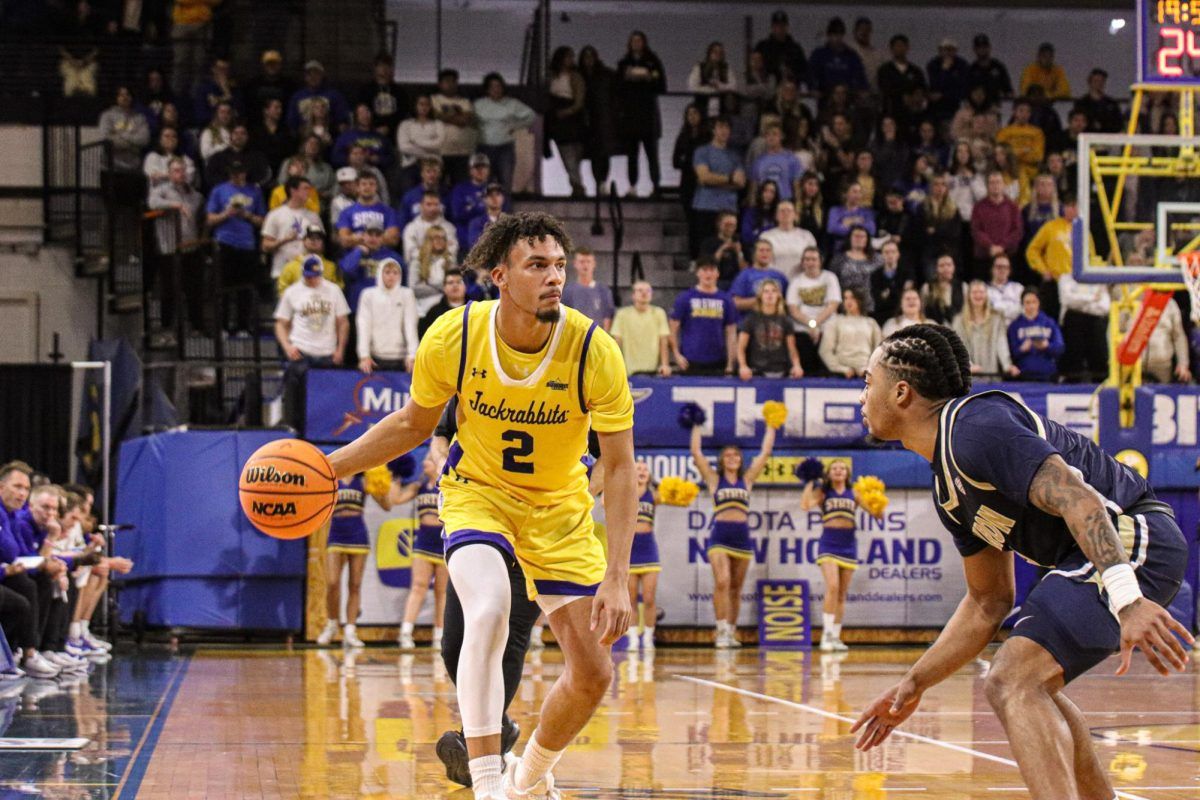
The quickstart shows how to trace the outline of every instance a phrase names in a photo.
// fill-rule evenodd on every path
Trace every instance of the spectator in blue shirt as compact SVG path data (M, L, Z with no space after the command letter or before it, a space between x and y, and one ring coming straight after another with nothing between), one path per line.
M465 254L469 253L482 234L487 225L496 220L505 209L507 202L503 187L498 183L490 183L486 188L483 200L483 211L471 219L467 226L467 234L466 239L462 241L460 251Z
M1022 293L1022 313L1008 325L1008 343L1014 367L1019 371L1018 376L1021 380L1053 382L1058 376L1058 360L1065 348L1062 332L1057 323L1040 309L1040 298L1036 288L1030 287Z
M329 104L329 118L337 131L348 125L349 112L346 100L338 90L324 85L325 71L323 65L318 60L310 60L305 65L304 86L292 95L288 104L287 123L291 131L299 131L307 115L307 108L314 97L323 97Z
M341 212L336 223L340 245L347 250L362 243L364 231L371 225L376 225L383 230L383 243L391 247L397 246L400 239L400 229L396 212L389 206L381 201L378 195L378 181L374 173L364 172L359 173L357 181L358 196L355 202Z
M697 285L677 295L670 315L671 349L681 372L692 375L732 375L736 356L736 328L738 316L733 297L717 288L719 272L717 265L711 258L699 258L696 264Z
M754 308L757 298L758 284L767 279L772 279L777 282L782 293L786 296L788 280L784 274L774 268L774 258L773 245L765 239L759 239L755 244L753 258L751 264L737 275L729 289L734 298L736 308L740 312L747 312Z
M610 288L596 282L594 277L596 262L595 254L589 247L579 247L574 251L573 264L577 279L574 283L567 284L563 289L561 301L564 305L575 309L602 326L606 331L610 329L615 310L615 306Z
M712 142L696 149L692 161L696 177L696 189L692 199L693 210L689 240L692 252L698 252L699 243L715 229L717 216L720 212L737 208L739 191L745 186L746 178L740 157L728 145L731 128L728 118L718 117L713 122Z
M767 149L754 162L750 171L749 195L757 198L757 190L764 182L772 181L777 185L779 199L792 200L798 195L800 180L803 174L803 168L796 155L783 147L783 130L781 125L772 123L766 126L763 134Z
M929 62L926 67L930 96L930 111L938 121L950 120L958 110L968 91L970 74L970 68L966 61L957 55L957 44L952 38L943 38L939 45L938 55Z
M456 225L460 243L468 243L469 225L474 219L486 214L485 195L490 183L490 164L488 156L482 153L476 153L469 158L469 179L454 186L450 193L448 202L445 202L447 218Z
M859 54L845 44L846 27L842 19L835 17L828 24L826 34L826 44L814 50L808 64L811 86L823 95L829 93L835 85L844 84L853 90L864 91L869 89L862 61Z
M345 292L352 313L357 313L358 298L365 289L376 285L379 272L378 265L386 259L393 259L401 266L401 285L409 286L408 267L403 262L399 253L384 244L384 231L378 222L367 223L360 243L347 250L339 263L345 282Z
M421 202L426 193L431 191L437 193L444 208L448 208L448 198L442 185L443 165L439 157L426 157L419 160L420 174L420 182L406 191L402 196L398 204L398 220L401 230L420 215Z
M239 113L243 110L241 104L241 96L230 74L230 60L219 57L213 60L210 66L210 75L197 83L193 92L192 122L198 125L206 124L213 117L216 107L223 102L228 103Z
M334 144L331 161L334 166L339 167L348 164L349 149L353 146L360 146L366 151L367 161L373 167L386 171L393 162L393 153L390 143L376 128L370 106L366 102L355 105L353 124L338 136Z
M255 288L268 278L258 249L257 236L267 210L260 187L247 183L247 167L239 159L229 163L229 180L216 186L209 197L207 205L207 221L217 245L222 289L238 288L235 294L236 315L235 322L237 331L248 333L254 329L256 298Z

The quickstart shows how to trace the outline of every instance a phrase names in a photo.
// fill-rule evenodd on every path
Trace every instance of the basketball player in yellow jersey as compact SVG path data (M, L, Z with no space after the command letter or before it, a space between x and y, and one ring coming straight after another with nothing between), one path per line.
M498 301L474 302L441 316L419 343L409 402L330 458L337 475L355 474L411 450L430 436L448 399L458 395L459 428L440 482L448 568L463 608L465 631L457 677L457 692L476 800L559 797L550 771L569 742L581 731L610 685L612 667L609 646L625 632L632 614L626 586L637 505L632 433L633 407L621 353L607 332L560 302L570 241L558 220L539 212L503 216L489 226L466 260L469 266L488 270L501 295ZM503 767L500 738L504 691L501 666L511 598L506 559L517 559L526 574L528 594L541 605L564 655L565 669L543 704L537 726L520 760ZM586 452L589 427L598 432L605 483L608 557L593 530L586 469L579 459Z

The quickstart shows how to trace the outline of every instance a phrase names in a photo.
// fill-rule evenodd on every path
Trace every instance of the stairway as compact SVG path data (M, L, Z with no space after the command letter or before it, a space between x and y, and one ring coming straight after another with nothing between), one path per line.
M596 280L612 287L615 267L620 297L615 298L619 306L630 302L631 266L635 253L639 254L645 277L655 289L655 303L669 308L677 293L693 284L687 253L686 223L679 202L669 200L622 200L624 235L618 265L614 265L613 242L613 227L608 217L607 203L602 203L600 217L603 233L592 234L595 211L594 200L540 199L514 202L514 211L542 211L553 215L563 221L576 246L588 246L597 254Z

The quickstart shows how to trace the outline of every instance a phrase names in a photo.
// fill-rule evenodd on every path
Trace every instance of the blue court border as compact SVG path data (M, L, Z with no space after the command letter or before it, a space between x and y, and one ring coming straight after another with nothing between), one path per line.
M114 800L136 797L146 773L159 738L192 659L191 653L182 657L172 676L148 727L143 736L114 796Z

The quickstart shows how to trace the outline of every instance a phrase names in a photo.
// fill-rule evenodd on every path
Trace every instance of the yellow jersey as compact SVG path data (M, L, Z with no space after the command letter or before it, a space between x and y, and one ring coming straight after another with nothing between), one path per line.
M588 493L587 469L579 459L586 452L589 427L603 434L629 429L633 424L633 402L620 349L608 333L579 312L565 306L544 347L537 353L518 353L501 340L495 329L499 301L476 301L442 315L425 334L418 347L410 392L412 400L425 408L439 407L458 394L458 433L447 460L446 479L494 487L531 506L555 506L570 497Z

